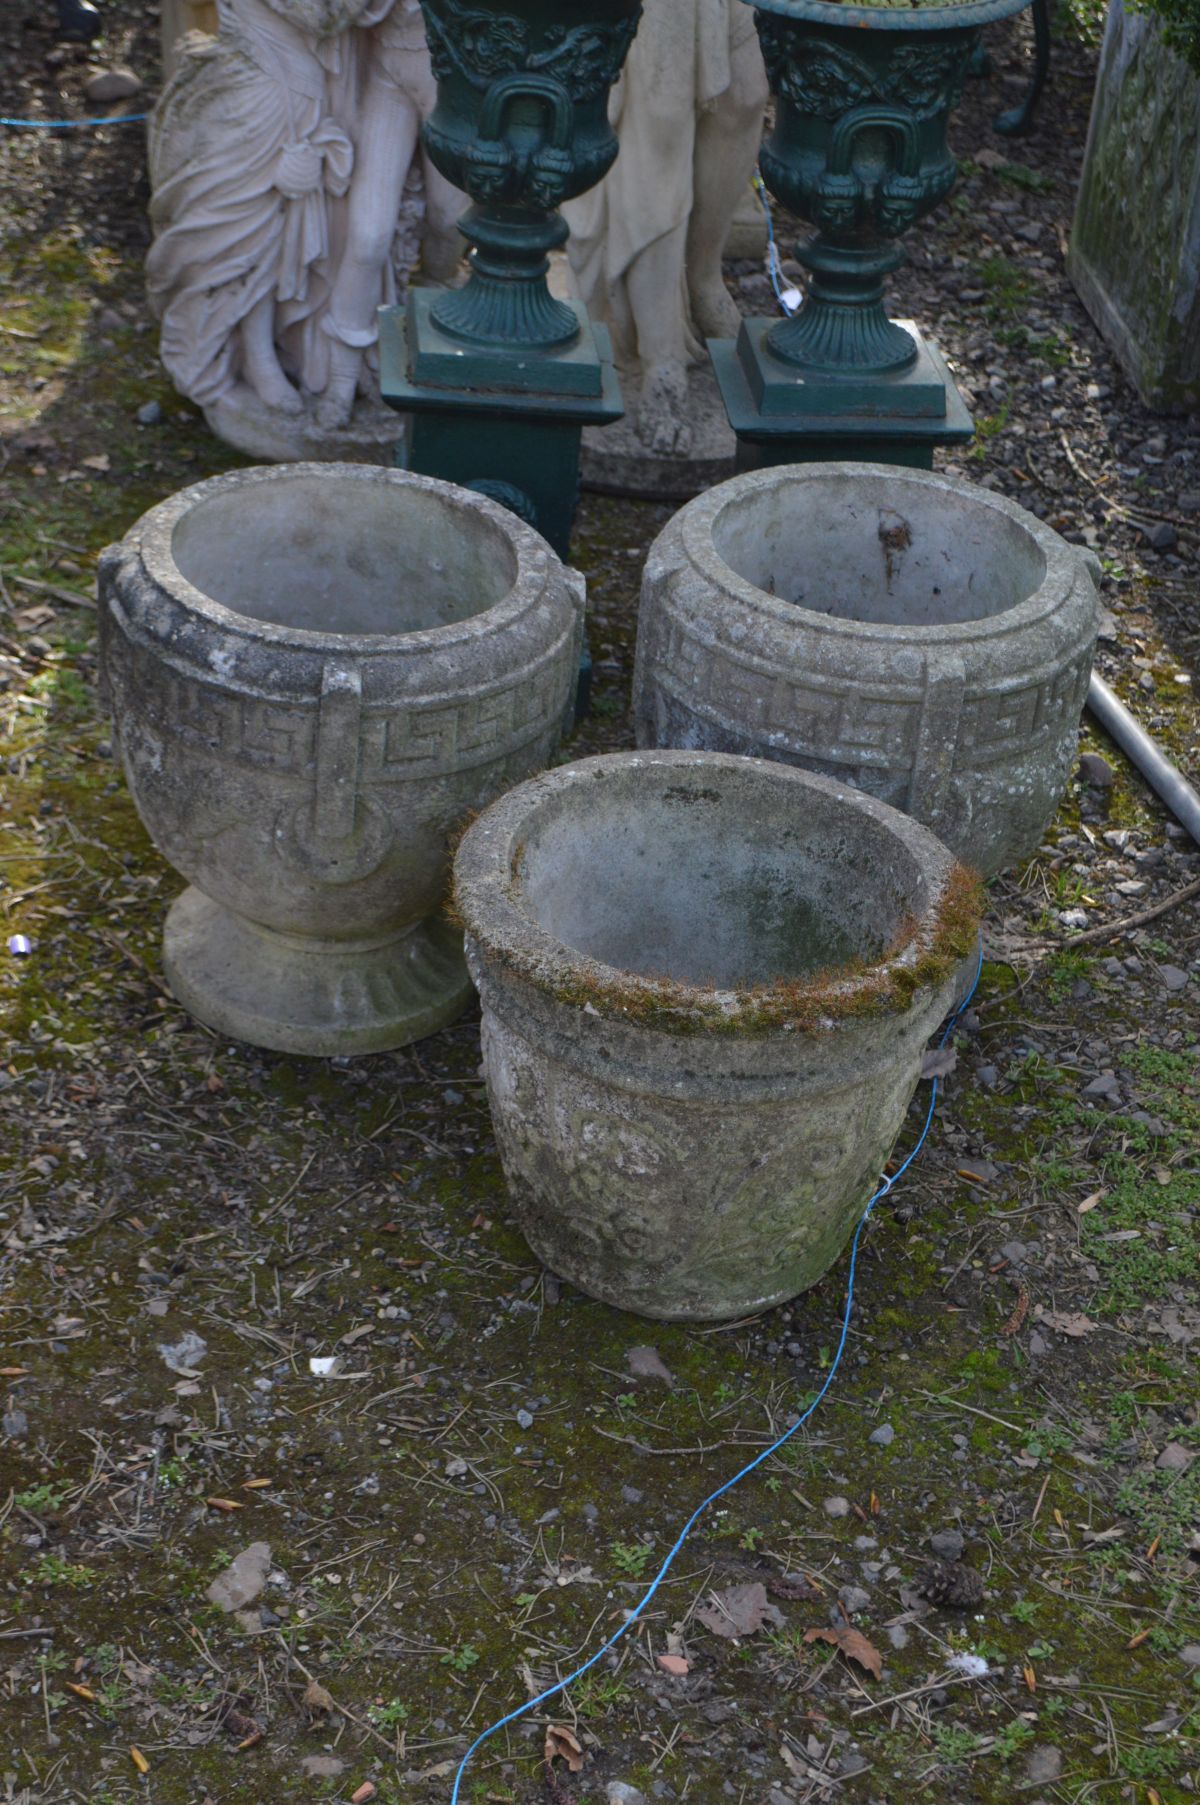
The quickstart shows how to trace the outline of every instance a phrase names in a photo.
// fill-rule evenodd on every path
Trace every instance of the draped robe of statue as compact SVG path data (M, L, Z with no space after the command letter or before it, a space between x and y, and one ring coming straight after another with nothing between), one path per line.
M620 143L620 156L603 182L565 208L572 234L568 251L577 290L593 315L610 325L619 366L642 384L636 426L647 446L666 455L689 450L686 365L700 357L706 336L727 336L736 331L738 315L721 277L721 255L734 211L744 197L757 157L768 88L750 7L737 0L653 0L647 5L609 109Z
M146 260L148 298L162 325L161 355L179 390L206 408L246 382L268 406L296 413L303 403L274 355L273 343L318 312L329 296L330 200L346 194L354 163L349 133L328 114L327 91L347 33L336 31L355 11L343 0L219 0L219 36L186 38L180 64L156 112L150 135L151 219L156 238Z

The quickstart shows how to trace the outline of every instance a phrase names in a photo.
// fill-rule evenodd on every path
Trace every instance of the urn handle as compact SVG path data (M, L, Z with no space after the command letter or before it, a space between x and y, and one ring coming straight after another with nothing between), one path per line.
M360 757L363 705L361 673L356 667L330 659L323 667L315 740L315 786L311 799L285 807L276 823L276 841L285 863L329 884L348 884L366 877L379 867L391 844L392 830L388 813L374 797L360 793Z
M879 180L876 203L882 221L890 231L899 232L911 225L928 200L921 176L921 145L915 116L905 110L880 103L870 103L851 108L838 119L831 134L826 170L819 180L817 199L817 221L827 229L847 229L855 223L865 186L853 167L856 142L867 131L884 132L893 140L895 163Z
M574 103L566 87L553 76L517 71L491 83L480 109L477 140L466 151L465 186L478 203L508 199L553 209L564 197L573 171L571 144L574 122ZM542 141L532 151L519 142L513 133L512 108L518 102L533 102L549 116L548 129L543 128Z

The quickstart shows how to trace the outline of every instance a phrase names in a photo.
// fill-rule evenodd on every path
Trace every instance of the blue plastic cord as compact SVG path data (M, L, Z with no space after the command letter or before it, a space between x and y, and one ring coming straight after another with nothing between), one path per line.
M933 1077L928 1109L917 1142L893 1175L887 1176L868 1202L857 1225L851 1244L845 1306L837 1349L824 1382L810 1404L787 1431L709 1495L693 1511L642 1598L618 1629L573 1673L489 1726L471 1743L456 1771L450 1805L458 1805L461 1784L471 1758L487 1739L556 1696L583 1676L636 1624L661 1585L695 1524L707 1509L782 1448L811 1417L831 1387L844 1352L852 1319L856 1262L860 1236L877 1202L888 1194L915 1159L928 1135L935 1113L940 1081ZM975 973L969 992L951 1015L938 1044L943 1047L972 1000L979 983L983 958L982 943Z
M62 130L96 127L146 121L152 116L148 113L80 119L54 120L26 119L0 116L0 126L27 129Z
M767 272L781 311L790 316L798 310L799 303L791 305L784 299L785 291L782 285L782 265L774 230L770 199L760 172L756 169L751 179L753 187L763 209L768 235Z

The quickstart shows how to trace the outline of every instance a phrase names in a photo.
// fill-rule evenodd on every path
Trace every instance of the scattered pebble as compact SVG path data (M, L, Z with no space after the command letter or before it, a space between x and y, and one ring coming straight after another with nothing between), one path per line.
M849 1500L842 1496L836 1495L825 1499L823 1507L827 1515L833 1518L842 1518L848 1515L850 1511L850 1505Z
M143 84L135 72L125 66L114 69L94 72L85 82L83 92L88 102L94 105L103 105L133 97L141 91Z
M163 409L157 400L151 400L138 408L135 416L138 423L145 426L149 426L161 424L165 417Z
M1026 1780L1032 1784L1049 1784L1055 1782L1060 1776L1063 1765L1063 1757L1061 1751L1052 1745L1039 1745L1031 1749L1024 1763L1024 1772Z
M893 1442L895 1435L894 1427L889 1424L883 1424L871 1432L868 1439L870 1443L878 1446L887 1447Z
M940 1559L952 1562L961 1559L965 1546L965 1538L958 1529L945 1529L933 1533L929 1538L930 1549Z
M1184 1472L1189 1468L1195 1458L1195 1454L1182 1444L1172 1441L1166 1444L1158 1456L1155 1465L1160 1471Z
M1189 974L1177 966L1169 964L1158 967L1158 975L1165 988L1171 992L1177 992L1183 990L1189 982Z

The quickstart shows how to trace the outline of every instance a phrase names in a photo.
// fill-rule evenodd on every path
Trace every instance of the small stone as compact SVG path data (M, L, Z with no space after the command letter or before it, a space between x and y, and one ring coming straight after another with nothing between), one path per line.
M1057 1780L1062 1770L1063 1758L1061 1751L1052 1745L1037 1745L1029 1752L1024 1765L1025 1778L1032 1784L1051 1784Z
M1106 759L1095 753L1083 753L1079 761L1079 776L1092 787L1104 789L1110 788L1114 781L1115 773Z
M1194 1453L1180 1443L1172 1441L1167 1443L1154 1463L1159 1470L1181 1472L1188 1470L1195 1458Z
M271 1570L271 1548L266 1542L256 1542L241 1551L226 1570L218 1574L206 1589L206 1597L227 1614L241 1610L253 1603L259 1596L264 1588Z
M1088 1084L1084 1089L1083 1095L1104 1098L1120 1097L1120 1084L1114 1074L1108 1073L1099 1076Z
M152 400L139 407L135 416L138 423L145 426L149 426L161 424L165 417L161 404L156 400Z
M842 1518L848 1515L850 1511L850 1505L849 1500L842 1496L836 1495L825 1499L823 1506L826 1514L832 1518Z
M1163 984L1168 991L1177 992L1185 988L1189 981L1188 973L1175 965L1168 964L1159 967L1158 974Z
M868 1439L871 1444L883 1447L890 1446L894 1439L895 1435L894 1427L889 1424L882 1424L871 1433Z
M955 1529L947 1529L933 1533L929 1538L929 1545L933 1553L940 1559L951 1562L960 1560L964 1551L965 1539L961 1532Z
M977 1068L976 1076L978 1081L986 1088L991 1089L999 1082L999 1070L994 1064L986 1064Z
M893 1624L886 1629L887 1637L892 1648L899 1650L905 1648L910 1640L908 1631L903 1625Z
M28 1417L24 1411L16 1407L10 1407L0 1419L0 1429L5 1437L12 1439L22 1439L28 1434Z
M606 1788L607 1805L646 1805L645 1796L639 1789L624 1782L614 1781L609 1783Z
M1179 494L1177 502L1178 511L1183 514L1190 515L1200 514L1200 491L1186 491Z
M1019 1266L1025 1262L1029 1255L1029 1247L1023 1241L1013 1240L1004 1244L1000 1251L1003 1259L1011 1264Z
M1050 1351L1050 1345L1039 1332L1035 1331L1029 1337L1028 1349L1030 1356L1035 1358L1042 1357Z
M871 1596L863 1587L848 1585L840 1589L838 1594L839 1602L846 1613L852 1616L868 1610L871 1603Z
M1200 1668L1200 1644L1187 1644L1179 1650L1179 1658L1187 1665L1194 1668Z
M521 1429L526 1430L532 1428L534 1421L534 1417L528 1409L522 1408L516 1412L516 1422Z
M84 84L84 95L88 102L96 106L131 98L142 90L142 80L126 66L114 69L94 72Z
M1166 521L1158 521L1141 526L1140 529L1146 541L1152 549L1160 553L1174 549L1178 543L1178 534L1174 525Z
M307 1776L317 1778L336 1778L345 1770L346 1762L336 1755L320 1754L312 1754L302 1758L300 1765L301 1771Z
M621 1496L624 1501L633 1505L639 1504L642 1500L644 1495L642 1489L626 1484L621 1487Z

